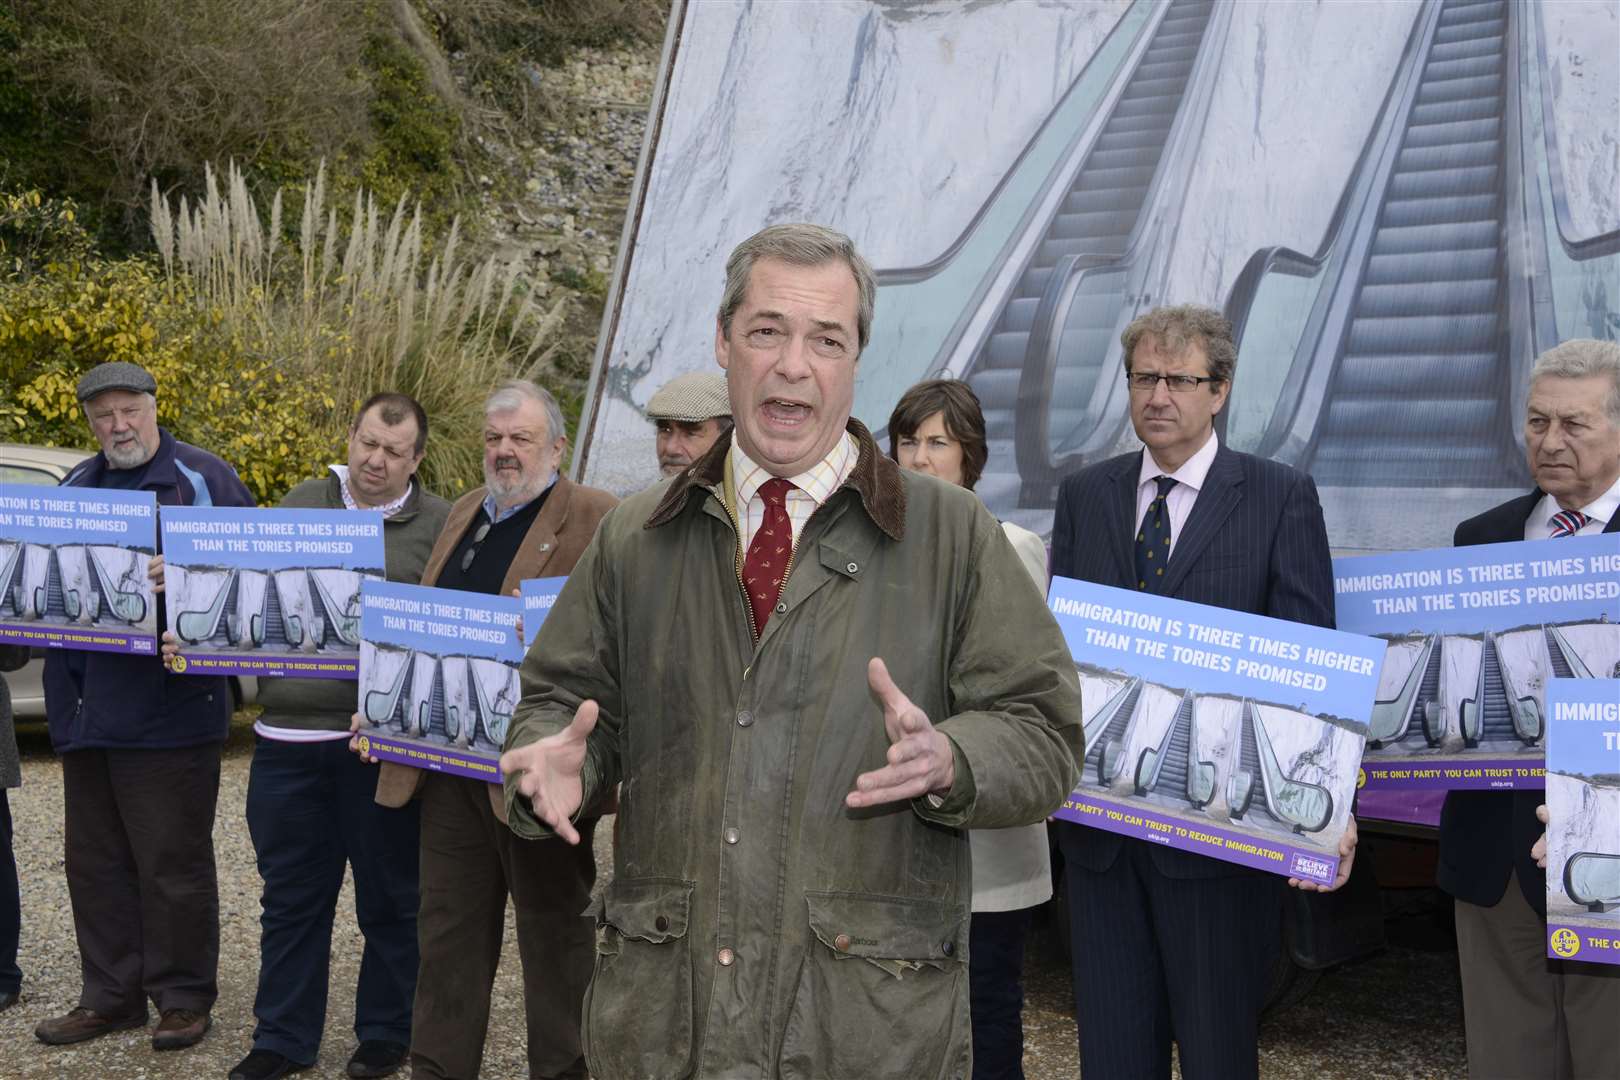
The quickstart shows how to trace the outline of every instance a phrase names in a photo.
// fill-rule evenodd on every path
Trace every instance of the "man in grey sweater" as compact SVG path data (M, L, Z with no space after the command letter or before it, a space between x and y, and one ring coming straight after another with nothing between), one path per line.
M400 1068L410 1042L411 1014L418 964L418 803L393 810L374 803L377 773L347 750L350 719L355 710L355 684L346 680L281 678L260 681L262 706L245 810L264 887L262 897L261 966L254 1010L257 1021L251 1051L230 1073L231 1080L271 1080L314 1064L324 1026L330 949L335 907L347 863L354 872L357 922L366 942L355 999L355 1034L360 1043L346 1066L350 1077L384 1077ZM329 474L298 484L278 505L289 508L364 509L383 511L387 578L416 585L450 508L447 501L424 490L413 477L424 453L428 423L420 404L405 394L383 393L364 402L350 431L347 465L333 465Z

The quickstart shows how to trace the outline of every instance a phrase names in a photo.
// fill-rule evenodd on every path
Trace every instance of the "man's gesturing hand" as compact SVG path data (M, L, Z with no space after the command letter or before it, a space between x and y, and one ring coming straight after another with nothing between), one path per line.
M846 796L846 805L852 808L862 808L920 797L929 793L945 795L954 783L954 753L948 737L936 730L926 715L896 686L881 658L873 657L868 666L869 687L883 709L886 732L891 743L885 767L856 777L855 789Z
M581 774L588 738L597 721L598 705L588 699L580 705L571 723L562 731L533 743L504 753L500 759L500 768L506 776L517 776L518 792L531 800L535 816L569 844L579 844L580 837L571 820L583 801Z

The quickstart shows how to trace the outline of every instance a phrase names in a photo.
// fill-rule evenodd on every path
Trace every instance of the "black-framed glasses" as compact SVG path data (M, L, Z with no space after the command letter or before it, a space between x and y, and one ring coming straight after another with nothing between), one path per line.
M1152 392L1161 379L1172 393L1190 393L1204 383L1218 383L1226 380L1212 376L1198 376L1182 374L1164 374L1148 372L1125 372L1125 378L1130 388L1134 391Z
M486 521L480 525L473 535L473 540L462 557L460 566L462 574L468 572L476 558L479 548L492 528L492 523Z

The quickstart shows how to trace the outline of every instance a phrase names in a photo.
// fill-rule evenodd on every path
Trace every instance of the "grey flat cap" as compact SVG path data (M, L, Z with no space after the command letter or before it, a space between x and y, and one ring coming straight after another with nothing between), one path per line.
M115 390L155 394L157 387L155 380L145 369L134 363L120 361L103 363L93 368L79 379L76 390L78 401L83 403L106 391Z
M645 413L649 419L698 422L717 417L730 417L731 409L725 376L717 372L685 373L671 380L656 392L646 406Z

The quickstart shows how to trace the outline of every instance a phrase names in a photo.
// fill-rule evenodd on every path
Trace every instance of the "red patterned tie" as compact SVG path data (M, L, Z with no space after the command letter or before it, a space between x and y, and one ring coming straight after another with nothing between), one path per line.
M1580 511L1564 510L1552 516L1550 523L1552 527L1551 538L1559 538L1576 534L1592 519Z
M785 506L786 492L795 487L788 480L773 477L762 485L758 492L765 505L763 520L751 542L743 564L743 579L753 613L756 640L762 634L787 574L793 546L791 525Z

